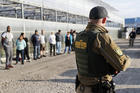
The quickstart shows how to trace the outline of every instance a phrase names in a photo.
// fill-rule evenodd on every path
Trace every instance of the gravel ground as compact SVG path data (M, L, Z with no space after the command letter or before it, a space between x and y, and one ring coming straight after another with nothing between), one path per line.
M74 88L75 76L77 72L75 66L76 66L74 58L74 54L70 54L72 55L63 55L55 57L48 57L41 59L40 60L31 62L32 63L27 63L23 66L20 64L18 64L15 68L8 71L7 70L3 70L4 68L3 66L1 67L0 72L0 93L74 93Z
M24 65L18 64L15 68L8 71L6 70L4 70L4 65L1 65L0 68L0 93L75 93L75 83L74 85L75 80L75 76L77 72L76 69L75 58L74 53L70 55L64 55L53 57L48 57L41 59L37 61L33 61L29 63L28 62ZM136 40L135 47L133 48L128 48L128 42L124 40L120 41L116 43L124 50L124 52L132 58L132 64L130 68L125 72L121 72L118 76L114 78L114 80L116 83L116 89L117 93L140 93L140 80L139 82L140 74L140 58L139 60L140 52L140 44L139 40Z

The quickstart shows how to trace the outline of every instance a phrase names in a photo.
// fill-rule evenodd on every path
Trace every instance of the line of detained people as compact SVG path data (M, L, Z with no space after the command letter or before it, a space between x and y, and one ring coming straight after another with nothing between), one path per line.
M36 29L35 32L32 36L31 39L31 41L33 45L33 59L36 60L42 58L42 57L46 57L46 52L45 50L47 39L45 36L44 30L41 30L41 35L39 35L39 33ZM6 57L6 65L5 69L9 69L14 67L12 66L13 52L13 34L11 32L11 27L9 26L7 26L7 31L6 31L1 34L1 39L2 37L1 41L5 51ZM14 65L18 64L19 61L21 61L21 64L24 64L24 62L26 59L29 63L31 60L29 54L29 41L27 37L25 37L25 33L21 33L19 37L16 41L16 64ZM61 30L58 30L58 31L55 35L52 31L48 39L49 40L50 50L50 56L55 56L56 54L59 55L61 54L61 49L63 38L63 36L61 34ZM64 53L70 53L72 49L73 51L73 47L72 45L75 39L76 35L76 31L70 30L72 31L68 32L67 33L65 36L65 48ZM21 58L19 57L21 54Z
M63 36L61 34L61 30L58 30L58 31L55 35L52 31L51 34L49 37L50 51L50 56L53 56L51 55L55 56L56 54L59 55L61 54L61 49L63 38ZM70 32L67 32L66 36L65 34L65 39L64 40L65 44L64 55L66 53L70 54L72 50L73 52L73 49L74 51L73 46L76 36L76 31L71 30ZM55 50L56 48L56 52Z

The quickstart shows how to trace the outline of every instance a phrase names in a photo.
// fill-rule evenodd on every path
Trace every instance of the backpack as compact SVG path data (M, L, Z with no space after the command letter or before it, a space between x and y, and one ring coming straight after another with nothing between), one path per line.
M5 38L2 37L2 35L6 32L4 32L1 34L1 43L3 47L4 43Z

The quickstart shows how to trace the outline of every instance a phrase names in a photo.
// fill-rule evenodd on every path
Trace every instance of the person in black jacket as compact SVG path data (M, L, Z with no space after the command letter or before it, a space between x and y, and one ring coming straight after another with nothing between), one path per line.
M63 36L61 34L61 30L57 30L59 31L55 34L56 38L56 54L59 55L61 54L61 47Z
M21 33L21 36L22 34L24 41L25 39L26 45L26 46L24 50L24 58L26 61L26 57L29 62L30 62L29 49L28 40L27 36L26 38L24 33Z
M35 34L32 35L31 40L33 44L34 50L33 54L34 56L34 60L40 59L40 45L41 41L40 36L37 29L36 31L35 29Z
M136 33L134 29L133 29L131 33L129 35L130 39L129 40L129 47L133 47L135 38L136 38Z

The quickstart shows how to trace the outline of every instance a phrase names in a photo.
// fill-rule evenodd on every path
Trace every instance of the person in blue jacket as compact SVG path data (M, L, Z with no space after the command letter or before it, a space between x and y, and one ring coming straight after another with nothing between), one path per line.
M21 54L22 64L24 64L24 50L26 46L26 44L25 40L24 40L22 35L19 35L21 36L17 39L16 44L16 65L18 63L19 59L19 54Z
M64 53L66 53L67 52L67 48L68 50L69 55L71 52L72 39L72 34L71 36L70 32L66 32L68 33L65 35L65 48Z

